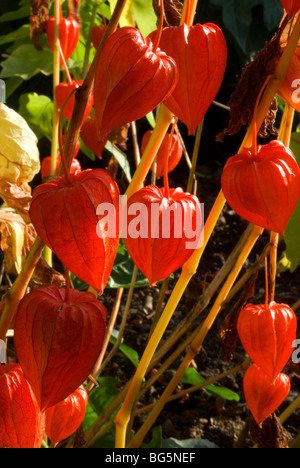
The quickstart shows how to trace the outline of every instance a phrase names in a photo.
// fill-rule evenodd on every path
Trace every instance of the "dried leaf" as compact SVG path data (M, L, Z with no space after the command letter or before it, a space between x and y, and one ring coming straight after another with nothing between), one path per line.
M282 33L286 25L286 21L284 21L274 36L256 56L255 60L246 65L238 84L231 96L228 104L230 108L230 120L227 128L216 136L216 141L223 141L224 137L238 133L242 127L250 124L253 117L254 107L259 93L267 77L275 72L276 66L281 56L283 44L281 38ZM258 134L265 137L275 133L273 125L276 115L277 106L273 101L269 112Z
M30 27L30 34L33 44L37 50L42 50L40 43L39 45L39 41L40 35L44 33L45 29L46 22L48 18L48 14L49 0L31 0L31 4Z
M106 168L105 168L108 173L110 174L114 181L115 180L116 180L118 170L119 166L117 161L115 157L112 155Z
M221 355L225 360L229 360L232 356L238 339L237 326L237 320L240 312L243 308L248 300L255 295L255 284L258 273L258 269L256 272L246 285L243 291L241 296L237 302L226 316L220 328L219 335L223 343L222 344Z
M276 416L273 414L263 422L261 429L256 422L253 417L251 417L249 430L252 437L257 444L259 448L287 448L288 440L285 434L282 426L280 422Z
M24 183L19 185L11 183L5 180L0 180L0 196L9 207L17 210L19 214L23 217L25 223L30 223L30 219L28 213L31 201L31 189L28 184Z
M121 150L126 151L127 147L126 143L128 139L128 131L130 124L125 124L109 133L109 140L113 143L111 144L115 144L121 148Z
M16 274L20 273L22 266L22 262L25 232L26 226L24 221L20 215L19 215L11 209L0 209L0 230L1 238L0 247L4 254L4 263L5 271L9 274Z
M183 5L182 3L177 0L164 0L164 20L163 27L174 26L179 26L180 21L182 13ZM153 7L155 12L158 19L157 23L159 23L160 15L160 0L153 0Z
M3 103L0 103L0 179L13 183L21 184L26 182L30 182L33 178L40 170L40 162L39 153L37 145L38 139L32 131L23 117L13 110L8 107Z
M77 0L68 0L68 7L69 11L68 13L68 17L74 19L80 23L79 5L79 1Z
M54 269L50 267L46 261L41 257L39 260L31 279L29 283L29 287L32 291L41 287L54 285L60 288L65 288L65 279L63 275Z

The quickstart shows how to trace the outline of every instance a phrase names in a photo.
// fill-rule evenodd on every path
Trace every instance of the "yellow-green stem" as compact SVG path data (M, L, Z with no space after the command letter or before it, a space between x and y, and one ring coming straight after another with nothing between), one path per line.
M55 92L56 87L59 83L60 79L60 54L59 31L60 9L60 0L55 0L54 12L55 20L54 38L53 61L53 100L54 104L53 119L52 140L51 149L51 157L50 174L55 176L58 148L58 139L59 117L58 109L56 101ZM44 257L49 266L52 266L52 253L51 249L47 246L45 246L44 253Z
M194 194L197 190L193 191L193 186L195 178L195 174L196 166L198 158L200 143L202 135L204 120L203 118L197 129L195 141L193 151L192 160L192 164L190 169L188 182L187 185L187 192L191 193L194 192Z
M152 165L154 159L164 137L171 123L173 118L173 114L163 105L161 105L159 111L157 121L155 127L142 156L139 164L134 174L131 182L126 191L125 195L129 198L131 195L142 187L144 180L148 173Z
M223 302L226 298L248 256L257 240L263 231L263 229L253 225L252 233L248 236L243 249L236 263L223 286L209 314L203 323L200 331L192 343L185 357L174 376L169 383L155 407L143 425L133 438L127 447L139 447L148 431L154 422L178 384L184 373L197 353L200 351L203 341L214 322L218 314Z
M192 276L195 272L198 264L199 257L203 251L220 214L220 203L223 208L224 201L222 196L218 196L214 206L209 216L204 229L204 241L202 246L193 253L191 262L187 263L183 266L182 272L179 279L159 320L151 336L141 359L126 396L124 403L115 420L116 424L116 448L125 448L127 426L130 420L132 406L153 355L161 339L180 300ZM194 255L197 251L197 257Z

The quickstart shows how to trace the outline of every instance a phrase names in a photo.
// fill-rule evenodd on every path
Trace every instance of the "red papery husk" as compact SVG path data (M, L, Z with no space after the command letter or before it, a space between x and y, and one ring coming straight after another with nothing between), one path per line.
M59 259L71 272L96 290L101 294L108 280L114 261L119 241L120 228L119 223L119 188L108 172L102 169L88 169L69 175L69 181L63 176L36 187L33 192L29 214L32 222L38 234L46 245L54 252ZM103 205L111 208L108 217L102 212L98 211Z
M78 428L82 422L84 418L88 399L88 395L84 387L82 385L77 389L64 400L49 408L45 412L45 432L54 446L71 436Z
M173 133L171 141L169 148L169 139L170 135L167 133L164 137L156 156L156 176L159 180L164 174L164 169L166 161L166 152L170 153L169 154L168 159L168 173L175 169L175 168L179 163L181 159L183 152L183 148L179 136ZM151 136L153 132L152 130L148 130L143 136L141 144L141 152L143 153Z
M294 349L294 340L296 339L297 321L294 311L287 304L279 304L273 301L269 304L265 305L264 304L258 305L248 304L240 313L237 324L238 334L245 350L251 359L268 375L271 380L274 380L284 367L288 361Z
M289 377L285 374L281 373L277 375L276 379L273 382L254 362L247 370L244 375L243 384L245 398L252 415L259 426L278 408L288 395L291 387Z
M42 160L41 167L41 178L43 179L49 177L51 174L51 156L47 156ZM70 173L74 173L79 170L81 170L81 166L79 161L75 158L73 158L70 169ZM60 154L56 159L55 175L58 175L59 170L61 162L61 159Z
M287 13L291 16L295 15L300 9L300 1L298 0L281 0L281 2Z
M18 360L27 379L35 395L41 410L43 411L63 400L76 390L86 379L91 372L101 350L105 331L107 316L106 307L91 293L71 289L68 294L65 289L59 289L55 286L40 288L29 293L21 300L16 315L14 334L14 342Z
M98 140L97 131L97 126L96 119L92 117L88 117L83 123L80 130L80 136L84 144L100 159L102 158L102 153L105 147L106 141L107 143L108 137L103 140Z
M127 229L124 241L127 249L134 262L149 280L150 285L154 285L158 281L163 280L185 263L196 248L188 245L191 241L194 245L196 240L200 239L202 224L201 206L198 198L188 193L184 193L181 188L171 189L169 196L165 189L150 185L137 191L129 198L127 206ZM189 235L187 227L189 221L191 230ZM155 212L153 216L152 208ZM192 231L195 233L193 237Z
M45 416L40 410L35 396L28 382L25 377L22 369L19 364L8 364L0 367L0 448L40 448L42 443L45 431Z
M100 43L105 32L106 28L106 26L104 25L94 25L91 31L91 41L95 49L98 49Z
M241 153L229 158L224 168L221 179L222 190L229 205L236 213L250 222L263 228L282 234L297 204L300 194L300 171L296 160L292 152L282 142L275 140L266 145L258 146L257 155L253 154L252 149L245 148Z
M177 82L178 73L175 61L159 49L155 49L154 45L149 38L145 39L139 30L132 27L124 27L116 30L105 43L97 63L94 86L94 104L98 135L99 140L103 140L111 131L128 123L142 118L167 98L174 88Z
M164 105L180 120L187 125L189 134L193 134L203 118L216 96L223 80L225 72L227 60L227 48L225 39L220 28L214 24L208 23L203 25L198 24L191 26L186 25L166 27L162 31L159 47L176 61L179 73L179 79L177 85L168 98L164 101ZM150 38L155 37L156 31L150 34Z
M77 81L73 80L72 83L66 83L62 82L57 85L55 89L55 95L57 103L58 108L63 110L63 115L69 120L71 120L75 102L75 93L73 93L71 97L68 99L71 92L75 89L82 85L83 81L81 80ZM89 95L82 121L83 123L90 113L93 106L94 101L93 96L93 92ZM64 107L64 104L67 99L69 100Z
M61 17L59 27L59 38L61 49L66 63L72 55L78 45L80 32L80 26L77 20L73 18L65 18ZM49 46L54 51L54 41L55 21L55 17L49 17L46 23L46 33ZM61 57L60 62L61 66L64 66L64 61Z

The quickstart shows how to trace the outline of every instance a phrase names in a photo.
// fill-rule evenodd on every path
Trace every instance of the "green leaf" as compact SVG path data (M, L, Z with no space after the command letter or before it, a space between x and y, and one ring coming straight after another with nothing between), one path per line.
M119 349L132 363L135 367L138 367L139 363L139 356L137 352L134 349L123 343L121 343L119 347ZM110 343L114 345L116 343L118 335L118 331L117 330L113 330L112 334L109 339Z
M249 37L250 27L253 19L252 12L253 7L259 5L263 5L264 9L264 23L268 30L271 31L277 27L282 17L283 9L280 0L211 0L211 3L222 7L222 14L224 25L228 31L232 34L244 53L246 54L248 37Z
M20 7L16 10L9 12L6 13L0 16L0 23L11 21L13 21L24 18L28 18L30 15L30 4L31 3L27 2L28 3Z
M105 146L106 149L115 157L124 173L129 183L131 180L130 166L128 161L126 155L119 150L109 141L108 141Z
M281 3L280 0L262 0L258 3L262 3L264 7L264 21L266 26L269 31L272 31L277 28L283 15L283 8Z
M141 448L148 448L146 449L153 448L162 448L162 428L161 426L157 426L152 429L152 440Z
M44 49L41 51L36 50L32 44L24 44L17 47L8 57L6 54L6 58L2 63L2 70L0 74L0 78L6 78L14 76L19 76L24 80L28 80L39 73L46 75L51 75L53 70L53 52L49 49Z
M202 439L191 439L179 440L174 438L170 438L168 439L164 439L162 442L162 448L167 448L171 449L182 448L186 449L193 448L220 448L216 444L209 441L210 440Z
M12 42L24 40L30 40L30 26L26 24L27 25L23 25L19 28L0 38L0 43L1 45Z
M286 255L285 263L289 264L289 268L291 272L295 271L300 263L300 245L299 241L300 221L300 199L286 227L284 235L284 239L286 246L285 257ZM291 140L290 147L296 158L299 165L300 165L300 132L293 132Z
M300 223L300 199L289 221L285 230L284 237L285 242L286 246L286 250L285 254L290 263L289 267L292 273L294 272L300 263L300 245L299 241Z
M52 139L52 127L54 106L52 101L47 96L39 95L36 93L28 93L20 96L19 105L20 103L19 113L24 117L28 124L37 136L39 139L43 136L47 138L51 141Z
M118 387L120 384L119 380L113 377L109 376L99 377L97 380L99 386L94 388L90 394L83 423L83 430L86 431L103 412L115 398L119 394L119 389ZM113 415L110 417L114 417L114 413Z
M209 384L209 385L205 386L205 390L221 398L231 401L239 401L240 399L239 395L232 391L224 387ZM195 385L199 385L205 382L205 380L194 368L190 367L185 372L180 382L184 384Z
M132 0L132 5L137 24L138 28L145 37L149 34L154 30L157 29L157 18L154 11L153 6L152 0Z
M126 249L125 245L123 240L121 239L115 259L114 265L111 272L107 285L108 288L130 288L134 267L134 263ZM135 287L146 287L150 285L146 277L138 270Z
M250 27L252 20L252 15L253 1L249 0L211 0L211 3L214 5L222 6L222 12L223 20L224 24L228 31L232 33L242 50L246 53L246 47L248 35Z

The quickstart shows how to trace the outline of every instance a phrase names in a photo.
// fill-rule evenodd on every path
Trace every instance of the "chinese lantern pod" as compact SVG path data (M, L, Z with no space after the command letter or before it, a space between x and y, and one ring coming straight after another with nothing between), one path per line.
M41 167L41 178L43 179L50 176L51 172L51 156L47 156L42 160ZM77 171L77 170L81 170L81 166L79 161L75 158L73 158L70 169L70 173L73 173ZM60 156L56 158L56 162L55 175L58 175L59 170L61 162L61 160Z
M65 18L61 17L59 27L59 39L62 52L64 56L66 63L72 55L75 50L77 46L79 41L80 27L78 21L73 18ZM55 17L49 17L46 23L46 33L49 46L54 51L54 41L55 21ZM60 58L60 65L63 66L64 62L62 58Z
M281 2L288 15L291 16L295 15L300 9L300 1L298 0L281 0Z
M158 281L163 280L185 263L192 254L195 249L201 233L202 216L200 203L198 198L188 193L184 193L181 188L171 189L169 198L164 189L151 185L138 190L129 198L127 206L127 230L124 240L127 249L131 257L137 266L149 280L150 285L154 285Z
M261 227L278 233L283 234L286 226L297 204L300 194L300 173L298 164L291 150L282 143L276 140L262 146L258 146L257 155L253 154L251 149L244 149L241 153L229 158L225 165L221 179L222 190L229 205L236 213L248 221Z
M183 149L179 136L173 133L169 150L168 165L168 172L172 172L179 163L181 159L183 153ZM156 177L161 178L164 174L164 169L166 158L166 152L168 151L169 143L169 134L166 134L157 153L156 158ZM141 144L141 149L142 153L143 153L150 138L153 132L152 130L148 130L143 136Z
M100 43L105 31L106 27L105 25L94 25L91 31L91 41L95 49L98 49Z
M290 380L288 376L282 373L278 374L275 380L272 383L270 378L254 363L249 367L245 373L243 381L243 386L245 398L250 411L251 411L252 415L259 426L279 407L288 395L290 390Z
M272 381L280 373L288 361L293 351L293 343L296 338L297 320L294 312L287 304L279 304L273 301L268 306L248 304L240 313L237 324L238 333L244 348L249 356L268 376Z
M41 446L45 431L45 417L41 412L36 399L27 381L19 364L9 364L0 367L0 392L1 396L0 403L0 448L40 448Z
M69 175L70 183L63 176L36 187L33 193L29 214L32 222L38 234L46 245L54 252L59 259L71 272L96 290L101 294L108 280L118 246L120 233L119 224L119 188L108 172L102 169L88 169ZM97 213L101 206L107 206L111 208L108 213Z
M63 115L69 120L71 120L72 115L75 102L75 94L73 93L64 107L64 104L73 89L77 88L82 85L83 81L74 81L73 79L72 83L66 83L62 82L57 85L55 89L55 95L57 102L58 108L63 110ZM88 99L83 117L83 123L87 117L90 113L93 105L93 93L91 93L88 98Z
M290 62L286 75L279 88L278 91L279 96L293 108L298 112L300 112L300 46L298 46Z
M85 380L91 372L101 350L106 325L107 313L105 308L92 293L78 291L71 288L69 299L66 295L66 289L59 289L55 286L40 288L29 293L22 299L17 310L14 337L14 342L17 356L24 373L36 397L42 411L62 401L77 389Z
M176 85L178 72L174 61L159 49L155 50L152 41L143 37L139 30L132 27L124 27L116 30L105 43L97 63L94 86L94 104L98 135L99 140L103 140L112 130L139 119L143 117L151 111L159 104L166 99Z
M84 144L100 159L102 158L102 153L105 147L106 142L108 138L105 138L105 140L98 140L97 131L97 126L96 119L91 117L86 119L83 123L80 130L80 136Z
M70 436L78 429L84 418L88 399L88 395L84 387L82 385L77 389L64 400L49 408L45 412L45 432L54 446Z
M174 27L167 27L163 29L159 45L160 49L174 59L177 65L179 73L179 78L178 83L169 97L164 101L164 105L180 120L187 125L189 134L193 134L203 118L216 96L222 83L224 77L227 61L227 48L225 39L220 28L213 24L209 23L204 25L198 24L191 26L185 25ZM152 38L155 32L150 35Z

